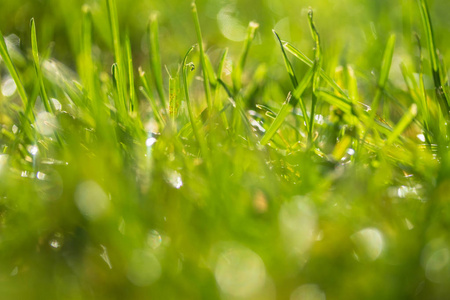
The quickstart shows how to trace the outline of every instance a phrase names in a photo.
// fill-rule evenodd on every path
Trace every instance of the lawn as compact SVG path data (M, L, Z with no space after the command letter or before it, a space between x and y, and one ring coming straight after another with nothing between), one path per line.
M82 0L4 0L0 10L0 299L199 299L312 300L341 299L450 299L450 136L450 92L447 63L450 59L450 3L445 0L357 1L229 0L168 1Z

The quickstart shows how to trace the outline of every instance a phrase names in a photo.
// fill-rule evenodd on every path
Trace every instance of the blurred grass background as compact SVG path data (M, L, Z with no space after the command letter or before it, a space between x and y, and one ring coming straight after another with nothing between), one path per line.
M416 143L405 143L400 150L413 164L391 161L389 155L368 156L358 164L350 164L352 153L345 155L342 165L332 163L308 152L257 148L230 139L219 129L210 131L217 144L210 157L214 172L209 173L192 149L196 147L192 139L182 139L182 150L171 133L146 134L112 121L104 121L104 128L97 127L96 115L61 100L66 95L54 88L52 94L61 101L63 108L56 118L66 148L58 151L54 140L45 140L36 148L23 148L21 155L8 152L13 144L2 131L1 142L4 153L0 161L0 298L5 299L332 299L446 299L450 293L449 202L449 166ZM264 65L267 71L254 102L265 104L282 103L290 87L280 51L271 29L313 58L313 45L307 20L308 7L313 8L325 55L324 68L333 75L337 66L352 65L361 80L359 85L362 101L370 105L386 41L393 32L398 36L390 77L390 93L401 103L408 103L399 63L417 64L418 52L413 32L423 33L417 2L412 0L387 1L325 0L202 1L197 2L206 49L216 66L223 48L229 48L233 61L240 54L248 23L256 20L260 25L247 62L244 82L251 85L256 68ZM13 34L20 38L19 51L25 57L15 61L22 73L27 91L32 95L36 89L33 66L28 64L31 46L29 21L33 17L38 25L37 40L41 54L57 59L72 70L79 68L82 5L89 4L93 19L93 56L101 70L109 75L114 59L106 1L2 1L0 13L0 27L5 37ZM135 67L149 69L146 31L150 15L158 12L162 64L175 70L186 50L197 41L189 1L117 1L121 34L129 31ZM429 1L437 45L444 60L450 60L450 1ZM328 155L334 149L341 124L330 113L326 122L318 127L325 140L322 150ZM19 102L4 96L2 100L2 128L10 132L19 121L12 104ZM300 75L307 69L303 64L292 61ZM198 96L201 84L194 80L193 94ZM408 135L414 137L421 131L415 126ZM403 112L397 109L393 119L398 120ZM2 79L8 72L2 67ZM149 120L144 113L143 124Z

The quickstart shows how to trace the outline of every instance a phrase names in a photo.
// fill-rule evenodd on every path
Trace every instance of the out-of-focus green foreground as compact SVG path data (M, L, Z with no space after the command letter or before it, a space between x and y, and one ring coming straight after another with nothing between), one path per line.
M0 6L0 299L314 299L447 299L450 294L450 183L448 62L450 58L450 3L444 0L354 1L248 1L174 1L75 0L3 1Z

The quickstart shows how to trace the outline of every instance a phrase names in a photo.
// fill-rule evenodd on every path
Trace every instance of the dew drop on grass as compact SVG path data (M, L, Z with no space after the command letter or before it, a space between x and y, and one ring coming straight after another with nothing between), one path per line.
M372 261L376 260L381 254L383 250L384 246L383 235L378 229L374 228L366 228L357 232L351 236L352 241L353 241L356 247L355 253L357 260L366 259Z
M221 252L215 265L214 271L215 279L222 292L229 295L245 299L253 295L263 288L266 280L266 273L265 266L261 258L254 252L249 249L239 245L231 245Z
M134 285L139 286L147 286L153 283L158 280L161 275L161 266L158 260L151 252L140 250L135 250L132 256L128 265L127 272L127 277Z
M31 145L27 147L27 149L30 154L34 156L37 155L37 154L39 150L37 146L35 145Z
M56 111L61 111L62 107L61 103L56 99L54 98L49 99L51 100Z
M94 181L86 181L79 184L76 189L74 197L76 205L82 214L86 217L91 220L96 219L105 213L109 206L110 202L109 198L100 186Z
M181 174L176 171L168 170L165 175L166 182L170 184L172 186L177 189L179 189L183 186L183 182L181 176Z
M3 96L8 97L13 96L16 91L17 88L15 83L13 79L11 77L7 77L3 82L1 88L1 89Z
M291 297L290 295L290 300L326 300L326 296L324 292L315 284L305 284L300 286L292 292Z
M155 144L157 140L155 138L151 137L147 139L146 142L146 146L150 148L151 147Z
M159 248L162 242L162 238L158 231L154 230L152 230L148 233L147 238L147 243L152 249L156 249Z

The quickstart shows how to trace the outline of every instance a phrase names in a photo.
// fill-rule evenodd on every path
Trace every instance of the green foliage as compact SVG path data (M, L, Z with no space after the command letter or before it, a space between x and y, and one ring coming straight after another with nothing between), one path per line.
M176 1L59 1L24 1L3 2L0 19L0 299L436 299L446 299L450 293L449 183L450 171L448 100L448 28L446 1L402 1L400 9L395 2L345 0L333 5L330 1L241 1L229 2L198 0L190 6Z

